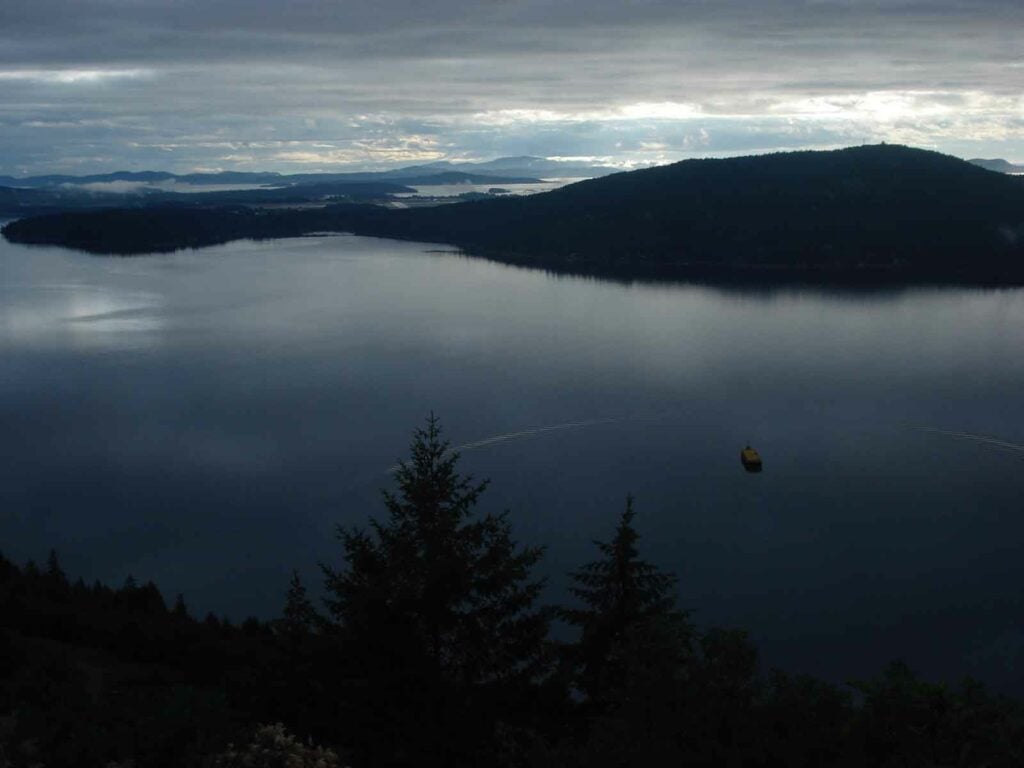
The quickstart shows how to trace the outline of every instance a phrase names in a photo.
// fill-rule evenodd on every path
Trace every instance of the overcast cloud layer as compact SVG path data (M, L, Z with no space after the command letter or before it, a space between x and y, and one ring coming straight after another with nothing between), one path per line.
M311 171L385 167L448 158L481 159L518 154L598 159L626 166L701 156L840 146L884 140L932 148L965 157L982 156L1024 161L1024 4L1018 0L705 0L538 0L330 2L326 0L4 0L0 5L0 174L100 172L119 169Z

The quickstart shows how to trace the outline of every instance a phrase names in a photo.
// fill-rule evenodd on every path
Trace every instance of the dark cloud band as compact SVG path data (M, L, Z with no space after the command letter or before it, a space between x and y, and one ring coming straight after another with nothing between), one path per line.
M172 168L256 166L284 170L293 165L386 164L449 155L480 156L528 151L538 154L593 154L643 162L667 160L691 153L754 150L877 139L908 140L956 152L1024 156L1024 66L1017 31L1024 28L1024 4L996 0L973 1L661 2L497 0L479 4L384 2L143 2L139 0L7 0L0 12L0 173L109 169L108 163Z

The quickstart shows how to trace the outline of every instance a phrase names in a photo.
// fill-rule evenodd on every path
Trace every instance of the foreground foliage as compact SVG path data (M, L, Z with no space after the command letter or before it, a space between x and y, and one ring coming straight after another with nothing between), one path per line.
M258 726L248 743L240 746L230 744L226 750L212 759L212 768L341 768L342 764L337 754L332 750L309 744L303 744L281 724Z
M570 575L576 604L559 609L556 616L577 630L574 641L557 643L548 634L555 612L538 605L542 584L530 573L543 553L514 543L506 516L476 512L486 485L462 476L434 418L413 436L410 460L396 473L397 491L384 497L387 516L364 530L340 529L343 566L324 566L326 610L320 614L296 574L289 585L282 618L269 624L250 619L238 626L210 615L201 621L190 616L181 595L170 610L156 586L129 580L119 589L68 581L53 552L45 567L0 562L0 768L83 766L220 766L503 766L882 766L1024 766L1024 705L968 680L955 687L922 681L899 661L874 678L841 686L774 670L762 675L754 648L743 630L698 627L676 605L674 577L642 559L631 498L607 542L596 542L596 558Z
M359 662L345 681L356 705L352 714L368 737L361 753L368 764L418 762L412 755L431 754L455 765L487 760L493 722L502 716L513 717L518 704L525 705L530 685L543 671L548 623L547 611L535 607L543 584L531 578L531 570L541 556L541 549L518 549L504 515L476 515L475 508L488 483L476 483L456 471L457 456L449 451L436 418L430 417L425 428L415 431L409 463L401 462L396 473L398 494L384 493L388 516L385 522L371 521L370 531L339 529L347 567L339 571L324 565L330 636ZM381 732L381 722L399 725L398 733Z

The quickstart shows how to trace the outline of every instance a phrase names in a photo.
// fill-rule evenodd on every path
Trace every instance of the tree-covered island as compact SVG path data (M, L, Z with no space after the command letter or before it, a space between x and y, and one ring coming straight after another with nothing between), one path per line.
M181 209L177 207L61 213L8 223L2 233L14 243L59 245L95 253L130 255L217 244L240 238L273 238L332 231L453 245L466 252L503 261L569 271L631 275L715 276L804 274L845 279L867 275L896 280L932 279L998 283L1024 282L1024 181L939 153L892 145L876 145L826 152L798 152L714 160L694 160L588 180L542 194L489 199L435 207L400 210L353 203L287 210L250 206Z

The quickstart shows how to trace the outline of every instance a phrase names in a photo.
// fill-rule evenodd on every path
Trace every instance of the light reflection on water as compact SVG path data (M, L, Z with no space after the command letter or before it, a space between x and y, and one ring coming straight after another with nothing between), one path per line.
M0 429L6 443L0 470L0 545L8 556L41 558L54 545L71 573L118 583L129 573L185 595L196 611L271 614L279 608L292 566L315 582L317 560L335 561L334 524L359 524L381 510L378 492L426 412L437 411L454 444L466 444L462 466L493 481L484 506L508 510L522 541L546 544L551 600L564 597L565 573L593 556L592 538L608 537L627 491L635 493L644 553L680 576L680 598L700 622L748 626L770 662L836 678L870 674L890 658L903 655L932 673L954 678L969 672L1023 691L1021 454L1004 446L1024 444L1024 291L947 288L843 292L806 289L740 290L691 285L625 284L553 275L425 251L438 247L350 237L332 237L231 245L163 256L119 260L0 243ZM739 467L738 449L749 442L762 451L766 471L753 477Z
M35 285L14 283L0 287L0 323L5 339L14 344L105 348L110 346L133 345L141 342L133 334L145 334L148 338L141 343L148 345L158 340L161 318L160 295L149 292L124 292L86 284L55 284Z

